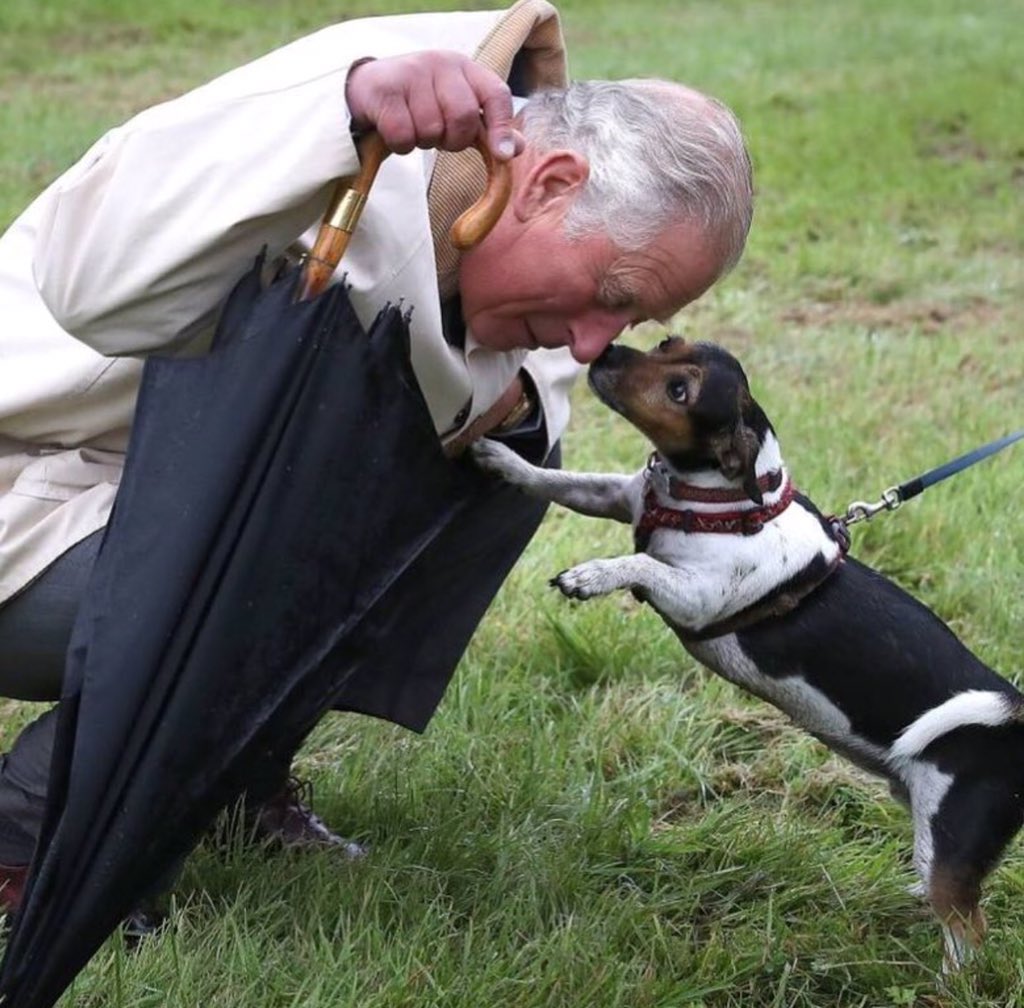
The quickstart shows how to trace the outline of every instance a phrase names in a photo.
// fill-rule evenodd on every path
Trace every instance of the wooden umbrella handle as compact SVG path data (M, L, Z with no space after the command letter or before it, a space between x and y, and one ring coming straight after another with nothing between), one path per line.
M358 141L360 172L355 176L339 180L321 224L316 240L303 266L298 300L303 301L314 297L326 288L347 247L381 163L390 153L377 132L373 130ZM511 170L508 162L497 161L491 153L484 138L480 137L475 144L484 161L488 174L488 183L483 195L455 221L450 230L451 240L457 249L466 250L481 241L492 228L505 208L511 191Z
M474 145L482 158L487 172L488 180L484 192L479 199L459 216L452 225L449 232L453 245L461 251L474 247L490 232L505 209L511 193L512 179L510 161L496 161L483 137L478 137Z

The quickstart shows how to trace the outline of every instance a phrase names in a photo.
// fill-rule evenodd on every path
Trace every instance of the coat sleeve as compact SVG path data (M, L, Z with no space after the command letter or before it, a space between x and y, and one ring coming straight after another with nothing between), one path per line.
M354 173L358 164L344 92L349 69L357 60L433 48L452 48L471 53L502 12L432 13L361 19L331 25L231 71L177 99L147 110L106 136L40 198L38 234L33 262L34 281L51 313L65 330L105 355L131 355L182 344L211 325L226 294L265 245L272 256L280 253L316 223L326 206L335 178Z
M263 246L277 256L320 218L336 177L352 173L359 167L343 94L347 73L351 61L310 73L294 61L257 74L244 67L176 100L150 109L105 136L42 196L32 271L40 294L60 326L104 355L138 354L187 342L196 332L208 327L233 282L248 269Z

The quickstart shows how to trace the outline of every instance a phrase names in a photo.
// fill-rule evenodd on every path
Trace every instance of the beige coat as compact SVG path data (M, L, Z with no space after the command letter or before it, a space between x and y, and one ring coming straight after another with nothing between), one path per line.
M507 11L412 15L366 19L335 25L281 48L172 101L153 107L106 134L74 166L47 189L0 238L0 602L20 590L72 545L106 523L119 479L142 365L139 354L199 347L210 338L223 297L265 244L275 256L309 243L336 177L353 173L358 163L348 126L343 90L349 66L358 58L435 48L463 51L507 75L513 55L522 48L529 86L563 83L566 71L557 14L546 0L522 0ZM468 333L464 352L452 349L442 336L438 287L452 288L458 258L443 236L448 222L478 193L476 153L453 155L418 152L385 160L344 264L356 311L366 325L387 300L412 304L413 362L439 435L451 437L494 403L522 366L538 386L552 443L568 419L568 387L578 371L566 351L494 352L479 346Z

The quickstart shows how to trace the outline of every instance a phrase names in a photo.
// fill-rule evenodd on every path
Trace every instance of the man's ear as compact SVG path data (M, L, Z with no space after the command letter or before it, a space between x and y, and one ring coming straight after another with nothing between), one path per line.
M760 448L760 442L754 430L747 426L740 418L731 432L724 432L712 439L711 445L723 474L731 479L741 478L743 488L749 498L759 505L763 504L763 495L758 484L755 468L756 459Z
M567 149L544 152L527 166L521 184L514 187L512 198L513 210L519 220L527 221L546 213L556 213L563 216L589 177L589 162L581 153Z

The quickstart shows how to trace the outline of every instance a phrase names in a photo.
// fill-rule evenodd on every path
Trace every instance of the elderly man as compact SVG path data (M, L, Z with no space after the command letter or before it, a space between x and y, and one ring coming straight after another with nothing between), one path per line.
M506 11L376 18L333 26L263 57L111 131L35 201L0 240L0 361L0 695L29 700L59 699L65 645L117 489L143 356L153 350L202 350L226 294L264 244L274 256L291 256L308 246L335 179L357 170L356 134L375 128L396 156L386 160L343 265L354 306L366 324L381 304L402 298L416 306L411 325L413 364L439 437L455 451L482 434L500 437L530 459L556 465L572 379L630 324L667 318L707 290L741 255L751 216L750 164L736 122L724 105L680 85L658 81L568 83L557 13L545 0L522 0ZM395 628L355 670L340 705L423 730L485 608L541 520L539 506L501 486L477 498L404 577L391 604ZM0 766L0 908L17 906L43 807L53 727L52 710L25 728ZM342 843L296 796L285 765L265 770L250 811L257 834L297 845ZM471 146L482 130L496 158L512 159L513 193L495 228L476 248L460 255L447 239L449 225L482 189L482 167Z

